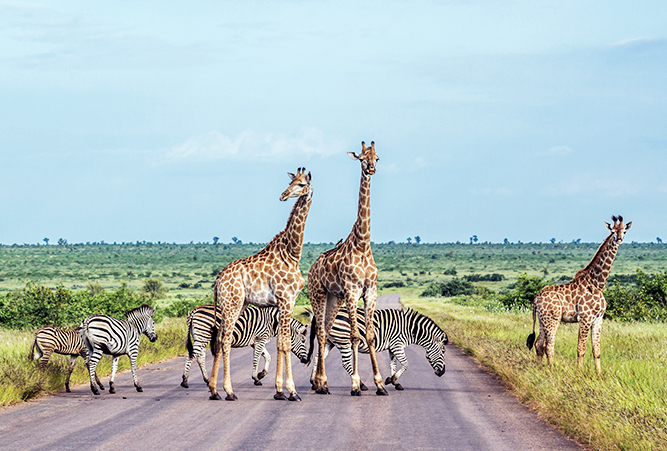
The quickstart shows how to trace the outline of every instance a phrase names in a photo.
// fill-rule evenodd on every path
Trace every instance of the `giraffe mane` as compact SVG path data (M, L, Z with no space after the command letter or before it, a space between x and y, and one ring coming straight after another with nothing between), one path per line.
M578 271L575 275L574 279L577 279L585 275L591 268L600 255L606 247L608 243L611 239L614 234L610 234L603 242L598 249L595 255L590 261L586 267Z

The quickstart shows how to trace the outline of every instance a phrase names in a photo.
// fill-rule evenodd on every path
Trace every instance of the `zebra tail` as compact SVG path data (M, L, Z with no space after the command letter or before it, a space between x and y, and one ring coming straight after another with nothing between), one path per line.
M185 345L188 352L189 358L192 359L194 358L194 352L192 340L192 332L191 328L192 318L192 313L191 311L187 318L186 323L186 341Z
M306 360L306 365L310 365L314 349L314 342L317 332L317 323L314 313L313 315L311 311L310 317L311 316L310 332L309 343L309 348Z
M38 342L37 341L37 337L35 336L33 343L30 350L29 358L35 360L37 360L41 358L43 354L43 352L39 346ZM36 349L39 354L40 355L36 356L35 355L35 351Z
M532 314L533 318L533 332L528 336L526 344L529 350L532 350L533 344L534 346L536 336L535 336L536 314L536 304L537 303L533 302L533 310Z

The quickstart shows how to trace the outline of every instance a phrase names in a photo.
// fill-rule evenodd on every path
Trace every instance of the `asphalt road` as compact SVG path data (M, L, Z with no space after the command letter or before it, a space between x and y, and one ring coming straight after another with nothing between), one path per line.
M178 449L361 450L572 450L581 448L539 419L504 390L497 380L454 346L447 347L447 373L439 379L427 363L423 348L412 346L407 350L410 367L400 380L406 391L399 392L388 386L389 397L377 397L372 388L360 397L350 397L350 379L340 363L340 355L335 349L326 361L331 395L318 395L310 391L310 367L294 364L295 380L302 402L275 401L271 370L262 387L254 386L250 377L252 357L249 348L232 350L232 369L234 389L239 401L208 401L209 392L196 365L192 367L189 390L179 387L185 358L177 358L141 369L138 377L145 391L139 394L133 389L130 371L117 375L115 396L103 391L100 397L93 396L88 385L75 386L70 394L62 392L0 411L0 450L60 450L117 449L174 450ZM362 381L373 386L368 355L360 355ZM379 305L398 306L397 294L380 298ZM388 354L384 352L379 355L383 377L389 373ZM275 357L275 338L269 350Z

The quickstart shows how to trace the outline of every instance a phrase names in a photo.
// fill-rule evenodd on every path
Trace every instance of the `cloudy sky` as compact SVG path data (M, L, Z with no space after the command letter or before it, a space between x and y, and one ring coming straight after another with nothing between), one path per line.
M266 242L285 226L293 201L278 201L289 180L286 174L304 165L312 173L315 192L306 230L306 242L335 242L349 233L356 214L360 166L346 155L374 139L380 160L372 182L372 234L374 242L403 241L418 234L425 242L468 242L473 233L482 241L603 241L611 214L620 214L634 224L626 239L644 242L667 237L667 25L667 2L491 0L409 1L282 1L182 2L154 1L36 2L0 1L0 244L31 243L64 238L70 242L138 240L180 242L240 239L246 242Z

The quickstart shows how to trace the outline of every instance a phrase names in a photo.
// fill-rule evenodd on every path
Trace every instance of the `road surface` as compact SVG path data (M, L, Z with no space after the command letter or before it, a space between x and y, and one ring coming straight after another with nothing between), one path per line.
M340 354L335 349L327 359L330 395L318 395L309 390L310 367L305 367L293 357L295 380L302 402L275 401L272 377L267 376L262 387L254 386L250 377L252 357L249 348L232 350L232 371L234 388L239 401L208 401L209 392L196 365L191 369L189 390L179 387L185 358L177 358L140 369L139 377L144 393L134 391L130 371L117 375L115 396L103 391L98 397L92 395L88 385L74 386L72 393L61 392L0 411L0 450L112 450L135 449L154 450L207 449L328 450L575 450L581 448L539 419L507 393L494 377L454 346L447 346L447 373L439 379L427 363L423 348L412 346L407 351L410 367L400 380L406 391L399 392L388 386L389 397L376 396L372 387L360 397L350 397L350 379L340 363ZM360 355L360 374L367 385L373 385L368 355ZM386 377L389 371L388 354L384 352L379 354L382 375ZM398 294L379 298L379 305L398 305ZM275 357L275 338L269 348Z

